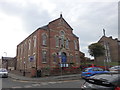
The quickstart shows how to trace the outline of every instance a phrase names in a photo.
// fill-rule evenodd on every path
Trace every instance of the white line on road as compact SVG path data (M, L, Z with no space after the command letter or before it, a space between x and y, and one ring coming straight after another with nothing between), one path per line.
M31 88L33 86L27 85L25 86L23 87L25 88Z
M32 86L36 87L37 86L42 86L39 84L32 84Z
M16 87L10 87L13 88L23 88L19 86L14 86Z
M49 82L47 83L54 84L58 82L56 82Z
M41 85L48 85L48 83L42 82Z

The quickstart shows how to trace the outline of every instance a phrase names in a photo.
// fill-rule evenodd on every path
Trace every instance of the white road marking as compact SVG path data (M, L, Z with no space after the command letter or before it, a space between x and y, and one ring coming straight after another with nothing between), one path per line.
M42 82L41 85L48 85L48 83Z
M33 86L27 85L25 86L23 87L25 88L31 88Z
M54 84L58 82L56 82L49 82L47 83Z
M14 86L16 87L10 87L13 88L23 88L19 86Z
M42 86L39 84L33 84L31 85L36 87L37 86Z
M28 82L30 81L20 80L14 80L12 81L23 82Z

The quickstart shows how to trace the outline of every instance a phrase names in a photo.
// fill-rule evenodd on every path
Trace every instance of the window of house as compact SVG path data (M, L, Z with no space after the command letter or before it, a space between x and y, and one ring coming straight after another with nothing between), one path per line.
M52 55L53 59L53 62L57 62L57 55L55 54Z
M64 38L61 38L60 43L60 44L63 49L64 45Z
M47 36L48 35L44 34L42 36L42 45L47 45Z
M24 46L24 56L25 56L27 48L27 45L25 41Z
M60 31L60 46L61 48L65 47L65 41L64 43L65 37L65 32L64 31Z
M23 45L21 45L21 56L22 58L23 50Z
M75 40L74 43L75 50L78 50L77 46L77 42Z
M56 47L59 47L59 37L57 37L59 36L55 37L56 41Z
M29 46L28 47L30 51L31 48L31 40L29 40L28 44Z
M66 43L66 48L69 48L69 40L67 38Z
M65 32L64 31L60 31L60 36L64 36L65 34Z
M42 51L42 62L47 62L47 52L46 51Z
M36 47L36 36L34 36L33 39L34 43L34 47Z
M18 48L18 56L20 59L21 50L20 45Z

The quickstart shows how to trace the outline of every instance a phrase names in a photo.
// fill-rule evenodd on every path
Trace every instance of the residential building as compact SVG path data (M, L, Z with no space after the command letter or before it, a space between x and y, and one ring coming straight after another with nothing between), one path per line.
M6 68L8 70L15 70L16 68L16 57L2 57L1 62L2 60L2 68Z
M120 61L120 54L119 56L120 52L120 42L117 38L113 39L112 36L108 37L106 36L102 36L98 42L99 43L103 45L104 45L105 49L105 55L103 56L97 57L98 62L99 61L110 62L116 62Z
M81 54L79 48L79 39L74 33L73 35L73 30L72 28L65 20L62 16L62 13L59 18L54 20L50 22L49 23L49 24L39 28L36 30L31 34L24 40L19 44L17 46L17 69L19 70L23 70L30 71L33 67L37 69L38 70L42 70L43 68L47 68L64 67L69 67L70 62L71 63L74 63L74 66L79 67L80 65L80 56Z

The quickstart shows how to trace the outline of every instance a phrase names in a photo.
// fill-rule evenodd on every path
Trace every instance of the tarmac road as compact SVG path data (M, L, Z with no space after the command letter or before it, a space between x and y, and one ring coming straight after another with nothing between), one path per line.
M18 80L11 78L7 77L9 78L3 78L2 81L2 88L80 88L81 84L84 83L84 80L81 79L77 80L70 80L60 81L56 81L42 82L37 82L33 81L32 83L32 81Z

